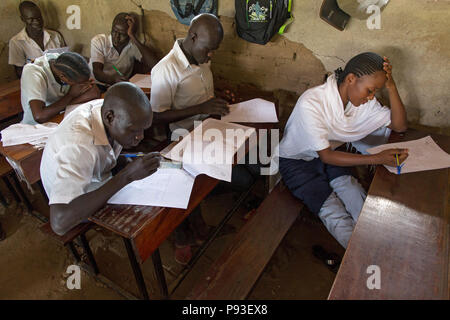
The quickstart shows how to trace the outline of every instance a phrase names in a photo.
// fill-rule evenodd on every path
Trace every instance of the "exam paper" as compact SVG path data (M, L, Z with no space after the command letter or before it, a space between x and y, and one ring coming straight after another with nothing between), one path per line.
M400 172L403 173L423 171L446 168L450 167L450 155L441 149L430 136L426 137L421 139L411 141L387 144L368 149L366 150L371 154L375 154L388 149L395 148L405 148L409 150L409 157L402 163L404 164ZM384 166L391 172L397 174L397 167Z
M234 156L238 151L238 158L245 153L245 144L247 139L250 138L250 145L255 144L256 138L256 132L254 128L232 123L228 123L210 118L203 121L201 126L197 126L190 134L185 136L178 144L165 151L160 151L163 156L172 160L183 162L183 168L192 175L204 174L223 181L231 182L232 167Z
M258 98L228 106L230 109L230 113L224 116L222 116L221 120L227 122L239 122L246 123L244 122L259 123L274 123L278 122L278 120L274 103L263 99Z
M155 173L144 179L132 182L123 188L107 201L111 204L122 204L139 205L154 206L178 208L183 209L187 209L195 178L190 175L185 171L181 169L158 169Z
M130 77L130 82L131 82L136 85L142 89L151 89L151 75L145 74L135 74L131 79Z

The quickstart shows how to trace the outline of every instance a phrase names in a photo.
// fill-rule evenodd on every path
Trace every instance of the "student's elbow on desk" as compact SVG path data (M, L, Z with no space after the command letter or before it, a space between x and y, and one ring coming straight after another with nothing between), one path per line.
M408 127L406 123L404 124L398 125L400 124L394 124L390 123L392 124L387 127L394 131L398 133L402 133L407 131Z

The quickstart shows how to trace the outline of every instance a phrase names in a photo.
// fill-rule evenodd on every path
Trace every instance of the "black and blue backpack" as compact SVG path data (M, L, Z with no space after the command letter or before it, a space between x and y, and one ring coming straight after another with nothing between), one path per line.
M201 13L209 13L213 14L217 16L218 8L218 0L170 0L171 6L174 13L176 17L181 23L186 25L190 25L191 20L196 16Z
M235 0L235 8L236 12L235 17L237 34L242 38L250 42L261 44L266 44L276 33L283 34L287 25L291 23L294 19L291 12L292 0Z

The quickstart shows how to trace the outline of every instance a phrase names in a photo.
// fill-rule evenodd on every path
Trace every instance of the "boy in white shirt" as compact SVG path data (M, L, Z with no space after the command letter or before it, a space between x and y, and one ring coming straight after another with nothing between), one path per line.
M22 123L29 124L43 123L48 121L62 111L69 105L77 104L89 101L100 97L100 93L98 89L90 78L90 70L88 64L82 56L73 52L68 52L61 54L47 54L37 59L32 63L25 65L21 80L21 100L24 113Z
M396 153L401 163L408 155L407 150L399 149L390 149L374 155L368 155L362 147L368 147L358 141L375 132L383 137L387 128L400 132L407 130L406 112L391 74L392 68L388 60L374 53L363 53L351 59L343 70L337 70L335 75L330 76L325 84L308 90L300 97L287 123L285 132L279 146L279 169L284 181L293 194L304 202L311 211L318 215L329 231L345 249L362 208L366 194L356 179L351 176L349 167L358 165L377 164L396 165ZM387 87L391 108L381 106L375 97L375 91ZM333 150L341 142L350 142L364 154L355 154Z
M136 61L142 62L146 68L146 72L150 71L157 62L156 54L148 47L141 43L136 36L136 18L134 14L130 13L120 13L113 19L111 34L108 36L103 34L96 35L91 41L91 56L90 61L92 65L93 73L101 89L105 91L108 86L121 81L128 81L132 75L133 69Z
M9 64L14 65L17 77L21 78L22 71L25 64L32 62L37 58L42 56L45 50L59 48L65 46L65 41L59 32L44 28L44 21L40 9L33 2L25 1L20 3L19 8L21 19L25 24L25 28L23 29L9 41Z

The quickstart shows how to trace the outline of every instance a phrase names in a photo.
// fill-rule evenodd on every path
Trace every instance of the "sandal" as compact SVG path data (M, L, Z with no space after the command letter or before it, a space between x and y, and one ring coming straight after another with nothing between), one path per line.
M313 254L316 258L320 259L333 273L337 273L338 270L340 265L341 261L340 257L337 254L333 253L328 253L324 248L319 245L314 245L312 248Z

